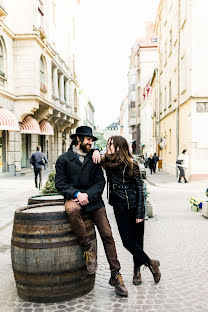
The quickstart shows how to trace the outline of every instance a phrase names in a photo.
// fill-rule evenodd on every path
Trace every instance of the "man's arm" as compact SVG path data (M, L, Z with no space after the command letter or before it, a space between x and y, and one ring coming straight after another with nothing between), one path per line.
M79 192L79 190L73 187L68 181L66 174L65 161L64 159L59 157L57 161L55 166L56 170L55 181L55 186L59 193L59 194L63 195L65 199L70 200L74 198L74 194L77 192Z
M86 192L88 195L89 203L91 203L97 201L100 196L102 195L105 185L105 179L103 174L103 170L102 169L101 164L97 164L97 169L94 178L94 183L91 187L86 190Z
M34 162L33 153L30 159L30 163L34 166Z

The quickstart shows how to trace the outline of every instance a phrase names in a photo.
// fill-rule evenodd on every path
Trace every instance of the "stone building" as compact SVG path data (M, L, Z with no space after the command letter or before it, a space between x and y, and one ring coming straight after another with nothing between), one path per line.
M77 0L7 0L0 3L0 172L13 172L18 174L30 167L29 160L37 145L41 145L43 151L48 157L49 162L48 166L52 168L59 154L65 151L69 143L69 133L76 125L79 119L79 85L76 78L75 66L76 36L75 32Z
M83 90L81 90L79 91L80 117L79 126L83 126L83 125L91 127L93 130L94 128L94 115L95 109L87 95L85 94Z
M176 160L179 153L186 148L190 159L190 165L188 169L188 173L191 179L196 179L208 177L208 142L207 138L208 126L208 96L206 67L208 69L208 44L206 40L206 34L208 23L207 14L208 4L206 0L192 1L194 0L168 0L161 0L159 4L155 25L155 29L159 40L159 67L158 78L159 98L158 102L159 108L159 127L160 153L163 160L163 167L165 171L175 174L176 170Z
M130 132L132 136L134 146L134 153L140 154L142 150L141 145L141 127L146 127L146 124L143 125L141 124L140 111L144 98L144 89L158 63L158 47L157 38L155 35L153 30L154 26L150 21L145 24L145 38L138 38L135 44L132 49L130 60L130 66L128 76L129 96L129 122Z
M120 135L120 123L118 122L114 122L112 123L104 129L104 133L103 136L106 141L107 141L109 137L116 135Z
M128 121L129 117L128 115L129 111L128 106L129 102L128 101L128 97L126 97L122 102L120 108L120 135L124 137L125 137L128 142L132 141L132 139L129 133L129 128Z

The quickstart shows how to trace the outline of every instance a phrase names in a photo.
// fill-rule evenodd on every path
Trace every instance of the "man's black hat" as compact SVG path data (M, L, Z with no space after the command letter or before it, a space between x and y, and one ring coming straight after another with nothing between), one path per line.
M81 126L76 129L76 133L71 135L70 136L71 140L72 139L77 136L81 135L83 136L92 137L93 139L93 141L95 141L99 139L94 136L93 135L91 127L85 126Z

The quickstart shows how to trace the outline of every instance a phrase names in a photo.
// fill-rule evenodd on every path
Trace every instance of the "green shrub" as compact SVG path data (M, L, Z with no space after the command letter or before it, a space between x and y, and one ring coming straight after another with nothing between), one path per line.
M42 190L42 193L45 194L54 193L58 193L58 192L55 187L55 170L53 171L49 174L48 179L45 185Z

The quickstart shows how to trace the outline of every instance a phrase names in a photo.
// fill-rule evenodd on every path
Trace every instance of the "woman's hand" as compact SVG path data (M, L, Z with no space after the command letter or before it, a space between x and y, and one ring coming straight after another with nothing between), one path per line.
M137 219L136 217L136 223L140 223L145 220L143 219Z
M97 164L101 162L101 156L99 151L97 150L96 149L93 153L92 158L92 159L95 164Z

